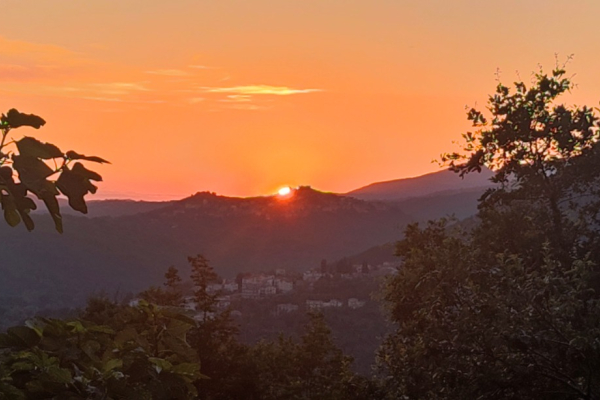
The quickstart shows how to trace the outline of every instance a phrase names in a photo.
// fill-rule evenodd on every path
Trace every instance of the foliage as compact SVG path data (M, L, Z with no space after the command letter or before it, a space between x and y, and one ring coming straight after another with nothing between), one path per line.
M33 137L26 136L18 140L10 140L9 133L14 129L21 127L30 127L38 129L46 123L40 116L21 113L15 109L11 109L0 117L0 200L6 222L12 227L16 226L22 221L29 231L34 230L34 223L30 215L31 210L36 210L36 204L28 194L31 193L44 203L54 222L56 230L63 233L62 218L57 197L61 193L67 197L72 208L85 214L88 210L84 198L87 193L96 193L97 187L90 181L102 181L101 176L95 172L87 169L78 161L88 161L100 163L108 163L104 159L94 156L88 156L72 151L62 152L56 145L42 142ZM15 182L15 175L19 178Z
M491 114L489 118L475 108L468 111L468 118L477 130L463 134L464 146L462 153L444 154L441 160L462 176L468 173L480 171L484 167L494 170L493 182L500 184L497 188L491 189L484 195L481 207L493 207L492 212L500 213L517 204L528 205L527 213L535 213L539 223L541 242L548 241L563 258L573 249L579 250L579 254L585 254L592 235L580 229L591 229L589 218L595 219L600 211L599 196L597 143L600 138L598 118L591 107L570 107L557 103L558 97L572 89L573 85L563 66L554 69L550 75L540 70L536 75L530 88L522 81L514 83L514 92L500 82L494 94L489 97L488 108Z
M194 294L196 305L196 309L202 312L205 320L210 313L214 313L216 310L217 299L220 293L216 292L212 292L208 290L208 286L212 283L218 282L218 276L212 267L208 264L208 260L199 253L196 257L187 257L191 267L191 276L190 276L195 288Z
M546 249L541 265L524 262L518 255L498 254L494 263L480 262L479 251L465 236L451 231L445 222L431 222L424 230L412 225L398 250L405 262L399 274L389 282L386 299L389 303L392 318L399 324L396 333L388 338L379 355L390 376L389 386L411 398L537 398L558 399L571 398L592 399L600 397L600 345L597 340L600 335L600 300L588 283L596 267L588 260L573 260L568 266L557 262Z
M170 266L164 275L165 279L164 288L152 287L140 293L139 297L151 303L164 306L182 307L184 300L181 288L181 278L179 275L179 271L174 266Z
M151 288L141 293L142 298L164 306L176 307L193 306L196 322L193 328L189 330L188 340L196 356L202 363L202 372L210 379L198 381L196 386L199 398L206 399L226 399L249 398L250 393L254 393L254 383L249 379L248 371L252 369L252 363L247 357L248 348L237 341L238 330L231 318L228 310L218 310L218 299L219 293L210 290L209 285L219 281L218 276L209 264L207 259L201 255L187 258L191 266L191 276L193 295L193 303L186 304L178 270L174 267L170 267L165 275L165 288Z
M64 399L190 399L196 396L194 382L202 378L197 360L186 341L186 334L193 325L194 321L180 313L143 302L134 307L120 306L101 300L93 300L83 318L69 321L42 318L28 322L25 326L13 327L0 336L0 348L6 349L0 354L0 398L31 399L59 398Z
M278 341L260 343L251 350L252 358L257 360L256 370L257 376L257 382L262 399L350 399L356 396L359 383L351 372L349 367L352 360L333 344L329 329L326 325L322 314L311 314L306 330L298 343L289 338L280 337Z
M486 168L492 168L497 186L481 198L476 228L465 232L459 224L450 225L446 220L432 221L424 228L414 225L407 226L405 239L397 244L397 253L404 261L399 273L388 281L385 298L392 320L397 324L396 332L387 338L379 353L379 362L386 374L387 391L409 399L506 399L600 399L600 310L598 253L600 249L597 239L599 203L598 190L598 120L591 108L571 108L553 103L558 96L573 87L562 68L556 68L550 76L539 72L531 89L521 82L515 83L516 93L512 93L501 83L489 102L491 123L477 110L470 110L468 117L479 130L464 135L466 155L446 154L443 159L461 175Z

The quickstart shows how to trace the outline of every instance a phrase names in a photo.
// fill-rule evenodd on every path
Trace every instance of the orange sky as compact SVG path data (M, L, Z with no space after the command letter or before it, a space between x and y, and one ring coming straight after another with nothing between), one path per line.
M452 144L468 126L464 111L465 105L483 105L495 85L495 71L500 68L502 81L513 82L517 69L525 82L539 63L551 70L556 52L562 60L572 52L576 55L569 68L579 86L568 102L597 106L600 99L600 46L596 32L600 1L474 0L470 1L338 0L6 0L3 4L0 32L0 110L13 108L43 116L48 123L40 132L14 131L18 135L32 133L63 148L108 158L113 164L96 168L106 178L96 198L171 199L206 190L228 195L245 196L274 193L280 186L308 184L326 191L344 192L373 182L419 175L438 168L430 162L442 152L455 149Z

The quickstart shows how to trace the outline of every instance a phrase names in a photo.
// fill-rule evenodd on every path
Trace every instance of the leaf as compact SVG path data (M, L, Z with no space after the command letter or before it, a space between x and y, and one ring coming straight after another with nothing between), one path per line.
M36 331L25 326L18 326L7 329L7 334L13 344L11 346L20 347L32 347L38 344L40 340L40 336L36 332Z
M13 197L9 195L4 194L0 194L0 200L2 207L4 211L4 217L7 223L12 227L16 227L21 221L21 219L16 207L16 205Z
M55 224L55 228L59 233L63 233L62 217L60 211L59 204L55 194L49 191L43 191L38 197L42 199L52 218ZM57 189L52 182L47 182L52 185L55 191Z
M24 325L33 330L41 337L43 336L43 328L40 324L36 323L39 321L33 320L27 320Z
M69 204L74 210L79 211L85 214L88 212L84 197L89 191L88 183L90 182L80 176L67 169L64 169L57 181L56 184L58 188L69 200Z
M27 136L16 142L17 147L21 155L39 158L44 159L50 159L62 157L64 156L61 150L56 146L52 144L48 143L44 143L32 137L27 137Z
M85 160L100 163L106 163L110 164L110 162L102 158L95 156L85 156L87 155L80 154L74 151L69 151L65 154L69 159L76 160Z
M65 324L73 330L73 332L79 333L83 333L87 330L86 329L81 322L82 321L74 320L76 321L68 322L69 323Z
M96 181L102 181L102 177L97 173L86 168L81 163L77 163L73 166L72 171L77 174L88 179Z
M191 377L195 377L199 374L200 370L200 365L196 363L182 363L173 367L172 372L177 374L186 376Z
M46 123L44 119L36 115L32 114L26 114L22 113L15 109L12 109L8 111L7 115L3 115L1 119L2 122L7 124L11 128L17 128L23 126L29 126L38 129Z
M109 359L103 367L103 372L110 372L116 369L118 369L122 368L123 364L123 360L121 359Z
M55 173L52 169L39 159L34 157L22 155L13 156L13 165L15 169L18 172L20 181L30 190L39 196L38 192L43 190L44 183L47 177Z
M153 357L149 357L148 359L154 366L157 373L161 373L161 371L170 371L173 367L171 363L165 359Z
M54 382L58 383L65 384L71 383L72 377L70 372L68 369L62 368L55 366L50 366L47 370L48 377Z
M59 189L69 200L69 205L75 210L87 214L87 206L84 197L87 193L96 193L97 187L90 182L90 180L101 181L102 179L100 175L87 169L80 163L76 163L72 169L64 168L56 183L56 184Z

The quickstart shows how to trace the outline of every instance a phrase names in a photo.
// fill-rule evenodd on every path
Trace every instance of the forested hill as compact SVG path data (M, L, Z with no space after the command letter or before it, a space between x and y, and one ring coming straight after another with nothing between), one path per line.
M492 175L491 171L487 169L483 169L481 173L468 174L464 178L460 178L459 175L449 170L445 170L416 177L374 183L349 192L347 195L360 199L367 200L397 201L428 196L448 195L460 193L466 191L481 190L481 193L486 188L492 185L489 179Z
M398 206L366 201L316 191L304 186L288 199L276 197L230 198L208 193L201 193L152 211L117 217L84 218L64 215L65 232L62 236L56 233L47 215L35 215L36 231L28 232L20 226L15 229L0 224L0 238L3 250L0 272L4 278L0 281L0 292L3 298L14 296L45 304L44 295L63 296L66 304L83 299L93 291L105 290L110 293L142 289L161 282L163 273L169 265L185 266L185 256L203 253L220 275L232 277L239 272L281 268L303 270L317 266L323 258L333 260L401 237L403 228L410 219Z

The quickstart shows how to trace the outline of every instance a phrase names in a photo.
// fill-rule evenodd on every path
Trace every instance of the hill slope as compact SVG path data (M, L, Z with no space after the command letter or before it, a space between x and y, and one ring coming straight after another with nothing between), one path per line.
M493 175L491 171L485 170L480 173L467 174L463 180L454 172L448 170L444 170L417 177L374 183L347 193L346 195L363 200L397 201L412 198L435 195L444 195L456 193L465 190L470 190L476 188L481 188L482 193L485 188L492 186L488 179Z
M241 272L281 268L304 270L318 265L322 258L333 260L382 243L397 240L409 219L397 206L359 200L300 187L292 198L286 199L276 197L232 198L202 193L148 212L118 217L89 218L65 216L65 232L62 236L55 232L47 215L36 215L36 231L27 233L21 225L16 230L0 223L0 240L3 250L0 266L0 304L9 304L13 301L23 301L38 307L54 301L67 306L83 301L90 293L104 290L110 293L142 289L162 281L162 275L168 266L173 264L185 270L185 256L203 253L221 275L232 277Z

